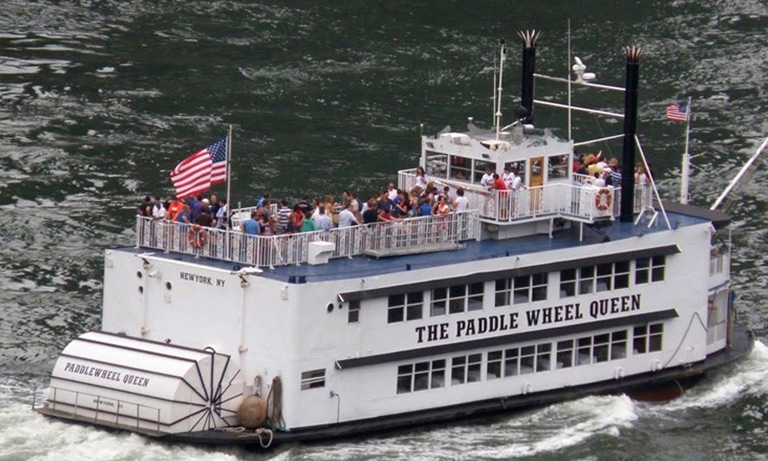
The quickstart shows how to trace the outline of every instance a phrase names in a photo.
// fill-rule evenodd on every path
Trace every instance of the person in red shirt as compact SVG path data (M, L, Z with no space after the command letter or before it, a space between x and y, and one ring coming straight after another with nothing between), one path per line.
M510 203L507 185L501 177L497 173L493 173L493 189L498 191L498 205L499 213L498 215L500 219L505 219L509 216L508 211L510 207Z

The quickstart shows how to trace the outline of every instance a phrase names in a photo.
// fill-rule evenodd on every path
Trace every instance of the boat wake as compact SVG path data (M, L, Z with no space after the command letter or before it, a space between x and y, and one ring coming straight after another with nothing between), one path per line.
M624 431L632 430L638 420L677 420L691 412L727 407L737 407L739 403L768 394L768 346L758 340L750 354L741 361L715 373L680 398L663 404L636 403L624 395L592 397L554 405L509 417L496 418L492 420L435 429L425 429L379 438L373 437L351 441L307 446L301 449L257 454L239 449L214 449L163 444L134 434L116 433L93 427L69 424L45 418L30 411L31 392L26 381L12 378L0 381L0 409L0 459L33 459L37 460L80 459L103 460L129 459L246 460L252 459L282 461L383 459L394 460L487 459L519 459L554 456L559 452L581 446L587 446L594 438L618 439ZM747 413L756 411L761 415L764 411L745 402L743 411ZM37 390L38 403L46 394L45 390Z

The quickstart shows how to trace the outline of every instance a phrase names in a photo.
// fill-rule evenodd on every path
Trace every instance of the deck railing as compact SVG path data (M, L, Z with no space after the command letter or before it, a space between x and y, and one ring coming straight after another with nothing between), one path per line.
M463 241L480 239L480 225L477 209L463 212L457 212L444 216L426 216L360 226L334 228L329 231L318 231L264 236L248 235L241 232L210 228L199 228L191 225L137 216L136 246L211 258L260 267L269 267L307 263L309 259L309 249L312 242L333 242L336 248L330 258L351 257L373 252L384 253L388 250L410 250L417 253L420 249L446 244L457 244Z
M160 409L152 406L102 396L95 394L54 387L51 387L51 396L46 403L51 410L72 414L72 416L112 422L116 425L134 426L138 429L153 429L159 433L161 429Z
M518 191L487 191L478 185L459 181L432 177L426 178L440 188L447 185L454 196L458 187L462 188L472 207L480 210L480 218L487 221L508 222L519 222L529 220L548 219L552 217L560 217L590 223L597 220L612 219L620 214L621 189L617 187L596 187L588 184L580 176L572 182L560 182L525 188ZM636 186L634 197L634 212L638 213L651 205L650 187ZM415 177L415 169L400 171L398 177L398 188L411 191Z

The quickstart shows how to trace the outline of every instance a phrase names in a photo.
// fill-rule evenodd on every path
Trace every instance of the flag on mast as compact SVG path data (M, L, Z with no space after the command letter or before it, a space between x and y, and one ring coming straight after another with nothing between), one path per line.
M671 121L676 121L687 122L690 114L690 110L689 106L684 103L676 103L667 106L666 111L666 118Z
M214 185L224 183L227 178L227 138L224 138L201 150L192 154L177 165L171 173L171 179L179 199L199 194L208 190Z

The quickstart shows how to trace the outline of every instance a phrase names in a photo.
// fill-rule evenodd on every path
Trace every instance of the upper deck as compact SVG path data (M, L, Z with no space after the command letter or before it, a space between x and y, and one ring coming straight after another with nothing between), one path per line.
M481 230L478 209L446 216L414 218L395 223L384 223L303 233L272 236L253 236L234 231L208 229L205 244L200 248L193 248L187 238L190 226L137 217L137 246L126 250L139 254L153 252L155 256L230 270L237 270L244 266L264 267L262 276L288 283L301 283L371 276L467 262L491 260L495 258L577 247L590 246L634 238L640 235L669 231L663 224L652 225L608 221L610 225L596 229L576 227L553 229L552 233L497 240L492 239L478 240ZM713 221L712 217L695 207L678 205L667 217L679 228ZM318 242L334 244L328 263L308 264L312 244ZM396 256L380 258L371 249L383 250L390 249L399 251ZM728 254L717 254L712 265L721 268Z

